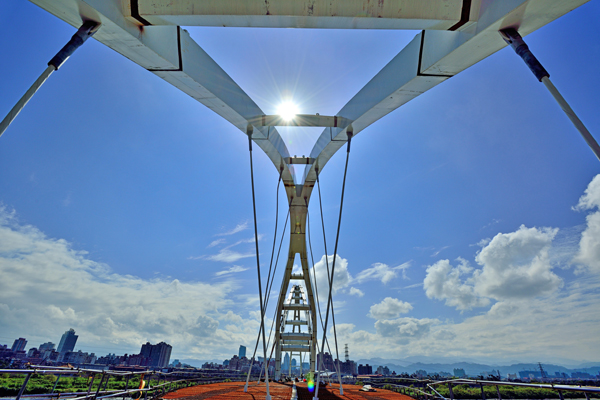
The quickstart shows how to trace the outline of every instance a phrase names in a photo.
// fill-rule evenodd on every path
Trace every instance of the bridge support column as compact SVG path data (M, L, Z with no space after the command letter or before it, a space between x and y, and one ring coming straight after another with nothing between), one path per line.
M277 306L275 340L275 380L281 379L282 355L289 351L290 355L290 374L293 354L309 353L309 370L314 373L316 363L317 323L316 306L307 257L306 232L306 224L308 209L308 201L312 187L303 186L297 191L294 185L286 182L286 190L289 202L290 218L290 244L287 262L281 287ZM296 256L299 255L302 273L292 273ZM302 193L304 197L297 196L297 193ZM301 319L303 314L306 319Z

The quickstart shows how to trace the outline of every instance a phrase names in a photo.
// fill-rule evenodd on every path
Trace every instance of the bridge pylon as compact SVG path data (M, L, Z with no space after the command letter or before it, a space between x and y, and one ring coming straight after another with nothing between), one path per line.
M299 187L286 183L286 191L288 196L290 213L290 243L286 267L279 294L276 317L275 344L275 380L280 379L282 371L282 354L290 352L290 365L292 354L299 354L302 361L302 355L307 354L309 359L310 371L314 373L317 359L316 353L317 345L317 320L316 305L307 258L306 231L306 226L308 207L308 200L313 187ZM301 273L293 273L294 262L298 253L301 265Z

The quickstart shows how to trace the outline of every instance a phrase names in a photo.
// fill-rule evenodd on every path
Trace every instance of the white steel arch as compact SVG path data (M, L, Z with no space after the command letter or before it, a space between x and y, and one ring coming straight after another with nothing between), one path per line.
M310 349L312 370L314 370L317 323L314 300L308 267L305 235L308 206L316 178L333 155L346 143L349 133L355 136L374 122L418 96L506 46L498 31L515 27L523 37L590 0L391 0L375 2L367 0L271 0L267 2L253 2L242 0L29 0L75 27L89 20L102 24L94 38L186 93L224 118L246 134L263 150L282 174L290 211L291 230L289 254L278 305L276 340L280 341L276 359L281 363L281 317L285 308L285 295L291 280L300 279L305 282L307 305L303 307L311 313ZM291 124L325 127L308 158L291 157L275 126L284 123L275 116L267 116L225 71L199 46L180 25L275 27L346 29L417 29L422 31L334 116L300 116ZM303 274L297 277L291 271L296 254L300 255ZM309 164L303 176L295 176L293 164Z

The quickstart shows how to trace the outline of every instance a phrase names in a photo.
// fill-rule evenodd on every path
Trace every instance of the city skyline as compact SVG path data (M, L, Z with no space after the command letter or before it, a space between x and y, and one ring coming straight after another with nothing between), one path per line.
M491 375L513 380L548 379L562 381L576 379L582 380L600 379L600 362L596 365L586 364L568 366L536 363L522 363L507 365L487 365L465 362L446 362L439 363L417 362L395 364L399 361L375 359L354 361L347 358L339 361L340 370L346 375L374 375L412 377L423 378L429 376L440 378L460 377L473 377ZM66 351L67 359L62 362L47 355L40 357L40 352L45 351L54 352L54 342L42 343L38 348L32 347L25 352L26 338L19 338L14 341L10 354L6 353L6 345L0 345L0 359L14 363L43 365L44 361L60 365L66 363L78 367L88 367L94 365L104 368L137 368L141 367L154 368L181 368L196 367L211 371L222 370L243 372L248 370L251 362L244 354L234 354L232 358L216 363L208 361L201 364L198 359L191 366L176 359L169 363L172 346L163 342L153 345L148 342L142 345L139 354L126 354L121 356L110 353L100 357L80 351ZM283 363L283 374L287 375L290 367L293 373L301 373L299 357L291 358L286 351ZM338 360L325 351L323 365L323 371L335 372ZM252 363L254 373L260 373L262 357ZM309 362L302 362L303 372L310 369ZM275 367L275 359L270 360L271 373ZM9 355L14 352L21 352L22 356ZM62 336L69 335L73 329L71 329ZM239 351L245 347L240 345Z
M93 353L84 352L80 349L76 351L75 346L78 336L73 328L69 328L62 336L57 349L55 349L55 344L51 342L41 343L38 347L30 344L29 349L25 348L29 340L22 337L16 339L8 352L8 345L0 345L0 359L6 362L25 362L42 365L46 363L51 365L72 364L78 365L82 364L115 365L121 362L128 366L143 366L164 368L168 366L171 355L172 346L163 341L154 345L149 342L142 344L139 354L131 352L120 356L109 353L100 357Z
M600 292L600 222L600 165L558 106L511 49L503 49L381 119L353 139L334 285L337 330L340 346L348 342L352 359L434 357L494 361L600 361ZM253 352L260 319L258 301L247 138L218 115L91 38L47 82L0 139L0 321L0 342L8 344L23 336L33 344L58 339L69 326L79 333L78 346L96 354L128 353L141 343L167 341L173 345L173 358L208 361L229 358L242 345ZM333 115L417 34L411 31L371 31L186 28L192 36L267 113L275 113L282 100L293 99L303 113ZM597 139L600 135L597 93L600 82L594 67L600 59L600 47L596 41L600 3L590 2L524 38ZM1 66L0 114L6 113L74 32L73 28L27 1L0 3L0 43L12 61ZM254 152L261 267L266 277L273 239L277 171L260 151ZM332 256L345 154L338 153L322 172L321 185L328 250ZM320 288L325 287L325 255L317 194L309 208L316 277ZM308 154L319 131L288 129L280 132L294 155ZM280 235L286 213L281 187L278 219ZM33 24L45 34L14 34ZM271 298L267 312L269 327L275 301ZM281 266L273 283L279 288Z

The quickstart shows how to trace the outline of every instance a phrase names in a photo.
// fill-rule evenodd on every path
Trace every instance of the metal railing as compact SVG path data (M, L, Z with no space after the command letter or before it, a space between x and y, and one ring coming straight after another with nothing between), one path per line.
M0 374L18 374L26 376L14 400L30 398L82 400L97 400L121 397L123 399L150 400L167 393L181 388L195 385L222 382L226 380L233 381L242 379L231 377L207 376L201 372L188 372L184 371L164 372L152 370L136 371L102 370L68 367L57 367L33 366L26 369L0 369ZM55 375L57 378L50 393L26 394L29 381L33 375ZM87 376L89 381L86 391L68 392L57 392L57 386L62 376ZM125 378L125 389L107 389L109 381L111 377ZM131 378L137 376L141 379L135 383L138 387L141 380L145 380L149 383L147 387L137 388L130 387ZM100 381L94 391L94 381L100 376Z
M468 385L471 387L479 387L481 390L481 400L487 400L484 388L486 386L495 386L498 400L503 400L500 391L500 386L519 387L525 387L541 389L546 389L556 391L560 400L564 400L563 392L578 392L583 393L587 400L590 400L589 393L600 393L600 387L573 385L568 385L549 383L529 383L498 381L493 381L470 379L454 379L442 381L423 380L410 378L393 379L393 378L373 378L363 380L363 384L369 384L373 387L381 388L389 385L396 391L419 400L455 400L453 389L454 386L463 385ZM449 397L445 397L437 390L434 387L440 385L447 385L449 394Z

